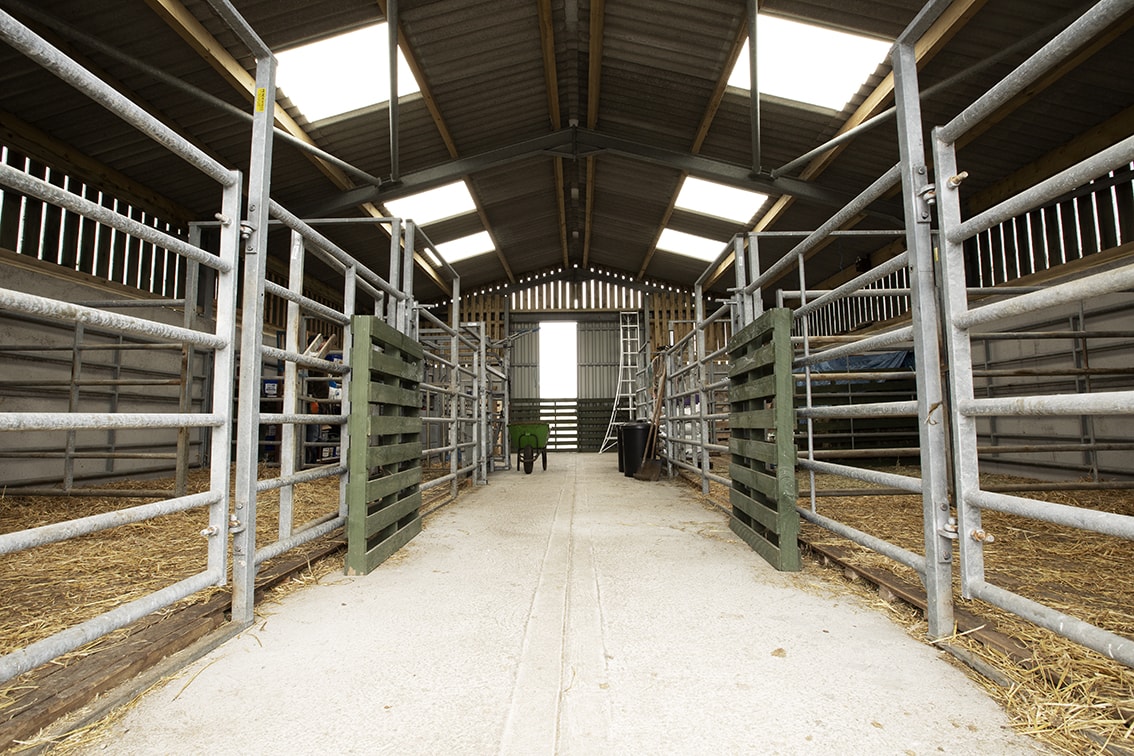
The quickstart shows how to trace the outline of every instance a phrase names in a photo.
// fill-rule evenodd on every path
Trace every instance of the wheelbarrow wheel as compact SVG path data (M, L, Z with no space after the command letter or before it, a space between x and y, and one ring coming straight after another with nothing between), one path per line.
M524 459L524 470L525 474L531 474L533 469L534 459Z
M542 468L545 472L547 468L547 451L545 448L542 453Z

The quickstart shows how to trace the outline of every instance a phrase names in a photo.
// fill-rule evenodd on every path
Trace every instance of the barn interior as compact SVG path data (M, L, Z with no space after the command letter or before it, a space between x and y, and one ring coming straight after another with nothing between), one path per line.
M66 713L183 650L248 628L267 587L328 553L350 574L368 574L420 533L425 515L502 476L539 475L566 453L609 456L612 477L681 483L690 499L717 507L739 539L783 572L832 564L866 579L919 618L919 634L1035 705L1017 723L1051 732L1053 748L1134 753L1134 447L1131 345L1134 328L1134 2L703 0L681 3L638 0L112 0L0 0L0 575L0 748L28 739Z

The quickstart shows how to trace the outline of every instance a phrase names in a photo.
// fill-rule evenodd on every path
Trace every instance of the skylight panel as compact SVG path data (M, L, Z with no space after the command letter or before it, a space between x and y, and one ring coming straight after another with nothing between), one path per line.
M767 195L724 185L692 177L686 177L676 199L676 207L711 216L741 223L747 223L767 199Z
M727 243L666 228L662 231L657 244L657 249L701 260L711 262L724 251Z
M887 42L762 14L758 21L758 67L760 93L841 110L886 56L892 44ZM750 89L749 48L747 41L728 82L730 86Z
M380 23L306 45L277 53L277 85L310 121L316 121L363 107L389 101L388 38L386 23ZM419 85L399 50L398 87L400 97L419 91Z
M411 219L421 226L440 220L475 211L476 205L464 181L459 181L398 199L386 201L384 205L396 218Z
M435 245L437 250L447 262L451 264L460 261L492 252L495 248L487 230L475 234Z

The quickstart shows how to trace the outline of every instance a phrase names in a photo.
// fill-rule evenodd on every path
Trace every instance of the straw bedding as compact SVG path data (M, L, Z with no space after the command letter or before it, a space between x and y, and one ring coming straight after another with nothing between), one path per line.
M206 563L206 540L200 533L209 523L206 509L174 514L0 557L0 582L4 587L3 610L0 614L0 655L9 653L204 570ZM109 497L0 497L0 532L10 532L134 506L152 500ZM338 510L339 482L336 477L295 486L292 520L296 528ZM266 600L271 601L319 580L322 576L343 568L341 550L317 561L272 590ZM278 490L258 495L257 543L272 543L278 536ZM123 642L135 628L127 626L51 662L60 666ZM0 686L0 713L29 691L26 674ZM442 505L450 496L450 486L440 486L423 493L423 512ZM115 481L112 488L172 489L173 480ZM164 617L184 606L207 601L221 588L205 590L157 613ZM201 470L191 473L188 488L190 493L208 489L209 471ZM306 544L278 559L293 559L317 551L317 544ZM449 472L447 468L423 469L423 477L428 480ZM259 478L270 478L279 471L262 469Z
M1023 642L1033 657L1024 665L966 635L945 639L991 667L994 679L965 668L1006 709L1015 727L1060 753L1134 755L1134 670L984 602L960 598L959 577L955 589L956 605L987 619L990 626ZM997 540L984 548L987 581L1129 638L1134 638L1134 542L990 511L983 513L982 527ZM918 553L923 553L920 496L818 497L816 511ZM840 568L825 568L818 559L806 556L805 569L817 571L857 593L902 624L911 635L924 641L927 628L922 613L900 602L885 602L874 589L848 577ZM806 543L839 545L851 551L851 562L857 566L887 570L918 584L920 580L912 570L804 521L801 536ZM1031 496L1074 506L1134 515L1134 493L1127 491L1042 492ZM835 476L816 475L815 490L873 486ZM716 503L728 505L728 488L714 483L709 497ZM1021 479L986 475L981 484L1019 483ZM918 475L917 468L886 468L899 474ZM807 473L799 474L799 490L809 489ZM683 474L687 481L700 488L699 479Z

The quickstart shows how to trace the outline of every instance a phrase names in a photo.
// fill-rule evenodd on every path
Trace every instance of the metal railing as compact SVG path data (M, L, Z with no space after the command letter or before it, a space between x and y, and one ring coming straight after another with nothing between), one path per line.
M1134 137L1129 137L973 216L963 217L958 189L963 176L958 167L955 143L992 111L997 103L1021 91L1046 71L1072 55L1132 8L1134 2L1099 2L947 124L932 130L933 152L939 178L938 202L942 242L941 263L944 325L950 370L950 417L962 595L982 599L1130 666L1134 666L1134 641L994 584L985 573L985 544L992 540L982 525L982 511L991 510L1125 539L1134 539L1134 517L985 490L981 485L977 422L981 418L1134 415L1134 390L1121 390L976 397L972 348L974 329L1091 300L1134 287L1134 265L1129 264L971 308L966 296L966 243L1019 218L1025 219L1079 187L1129 166L1134 157ZM971 244L979 261L986 247Z
M232 416L222 408L232 407L232 381L214 380L209 410L162 413L139 412L0 412L0 432L51 431L73 432L89 429L136 431L155 428L210 428L212 470L208 491L0 535L0 553L20 551L188 509L208 509L209 516L200 572L0 657L0 680L6 680L210 586L225 583L229 505L229 440ZM127 334L152 343L173 344L210 355L214 376L232 376L234 367L237 266L239 224L230 220L221 229L219 255L210 254L181 239L7 165L0 165L0 184L176 254L193 265L208 267L217 273L216 319L208 329L175 325L111 311L103 307L79 305L7 289L0 289L0 309L24 316ZM219 214L226 219L240 218L241 174L215 161L7 14L0 10L0 38L183 159L220 184Z

